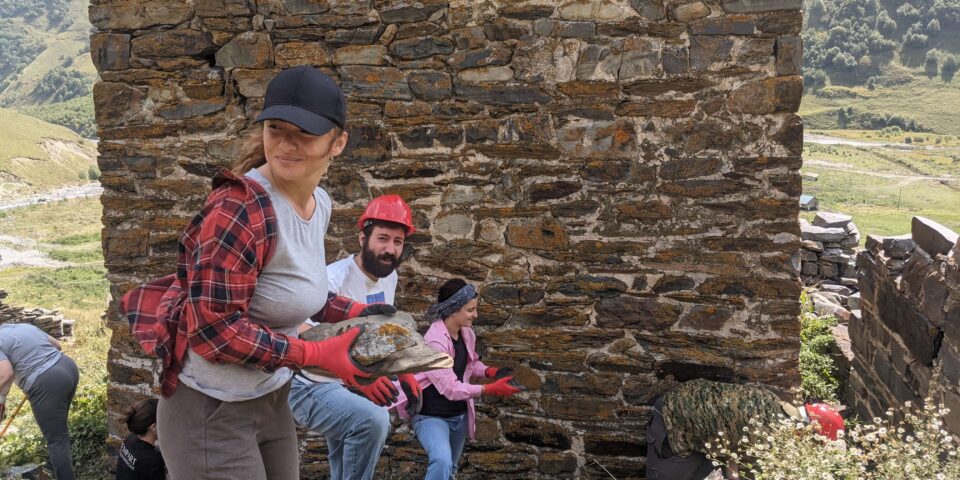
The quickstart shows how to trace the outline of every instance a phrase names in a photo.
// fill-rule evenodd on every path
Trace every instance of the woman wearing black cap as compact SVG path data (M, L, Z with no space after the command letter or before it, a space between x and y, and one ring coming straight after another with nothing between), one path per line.
M297 329L308 317L332 323L356 316L394 312L393 306L362 304L328 294L323 241L331 216L331 199L318 185L332 161L346 146L345 116L346 101L333 79L308 65L283 71L269 83L257 128L231 172L221 172L203 210L189 223L181 239L177 273L130 292L121 302L134 334L147 351L163 358L162 397L159 403L157 425L171 479L295 479L299 477L297 438L287 398L294 369L315 365L332 373L379 404L393 402L397 392L386 377L362 386L356 380L370 376L355 365L348 352L359 328L320 343L297 339Z

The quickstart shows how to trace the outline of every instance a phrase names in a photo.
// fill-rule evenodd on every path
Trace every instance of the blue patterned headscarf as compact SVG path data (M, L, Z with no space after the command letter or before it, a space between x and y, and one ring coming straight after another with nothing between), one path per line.
M467 284L446 300L442 302L432 305L428 310L426 314L427 320L432 321L444 319L463 308L470 300L474 299L477 295L475 288L471 285Z

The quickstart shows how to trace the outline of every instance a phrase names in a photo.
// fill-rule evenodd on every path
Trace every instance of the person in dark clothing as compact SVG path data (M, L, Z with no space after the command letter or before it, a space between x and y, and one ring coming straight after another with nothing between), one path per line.
M157 446L156 416L158 399L147 399L139 402L128 409L123 419L131 433L126 438L120 448L118 455L116 480L164 480L166 477L164 460Z
M68 412L79 381L79 371L74 361L61 352L60 342L31 324L5 324L0 326L0 421L4 418L6 397L12 385L16 384L27 396L35 419L47 444L48 460L57 480L74 480L68 422Z

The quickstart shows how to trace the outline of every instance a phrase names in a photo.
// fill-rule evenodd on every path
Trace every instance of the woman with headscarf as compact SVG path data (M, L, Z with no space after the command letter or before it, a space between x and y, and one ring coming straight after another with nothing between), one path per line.
M421 386L423 403L420 412L412 417L412 423L416 436L427 453L429 460L425 480L448 480L456 473L458 462L467 438L474 439L476 414L473 400L483 395L509 396L521 391L513 383L512 371L508 368L490 367L481 362L476 352L476 335L471 327L477 318L479 300L475 288L461 279L452 279L441 285L437 303L428 309L427 316L433 323L424 335L425 342L431 347L448 354L454 359L454 367L425 372L415 375ZM484 385L472 384L471 379L496 378L494 382ZM407 413L401 403L398 413L403 417Z

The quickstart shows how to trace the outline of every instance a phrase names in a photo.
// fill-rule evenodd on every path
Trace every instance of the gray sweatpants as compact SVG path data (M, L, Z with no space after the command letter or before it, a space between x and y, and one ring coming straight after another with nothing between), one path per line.
M72 466L71 445L68 429L68 412L79 381L79 371L74 361L64 354L58 362L38 376L31 386L27 394L36 421L47 443L49 461L58 480L75 480Z
M281 388L256 399L237 402L224 402L192 389L181 383L170 398L161 398L158 407L157 419L158 439L171 480L297 480L299 476L299 456L295 426L288 402L290 382Z

